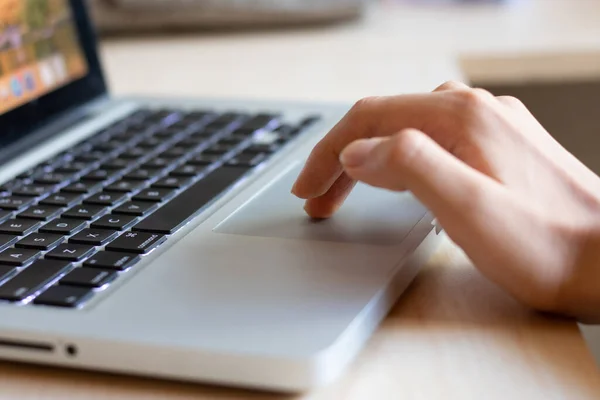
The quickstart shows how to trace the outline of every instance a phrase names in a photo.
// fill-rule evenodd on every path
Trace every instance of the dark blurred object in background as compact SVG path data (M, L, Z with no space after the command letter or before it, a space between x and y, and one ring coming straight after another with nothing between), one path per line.
M100 33L147 32L206 29L235 29L255 27L281 27L295 25L329 23L350 20L360 16L369 0L88 0Z
M600 80L584 80L586 81L542 82L521 82L514 84L497 84L473 83L474 86L483 87L496 95L512 95L522 100L532 113L561 144L597 174L600 174Z

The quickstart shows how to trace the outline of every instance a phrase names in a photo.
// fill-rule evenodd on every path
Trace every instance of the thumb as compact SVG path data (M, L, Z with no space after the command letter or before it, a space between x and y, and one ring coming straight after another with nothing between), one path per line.
M433 212L443 226L449 231L452 226L460 226L460 231L473 233L473 229L482 228L482 213L486 213L489 204L495 204L485 199L492 199L503 187L491 178L472 168L451 154L423 132L411 128L390 137L358 140L345 147L340 156L340 160L347 174L354 179L374 186L397 191L406 189L410 191L429 209Z

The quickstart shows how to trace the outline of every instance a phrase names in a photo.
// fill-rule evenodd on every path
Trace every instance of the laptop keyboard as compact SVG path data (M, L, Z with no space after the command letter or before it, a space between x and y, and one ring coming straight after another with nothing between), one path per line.
M118 279L123 274L190 221L201 209L317 120L319 116L308 116L296 126L285 124L274 114L217 113L205 111L185 111L169 109L140 109L107 127L70 150L42 163L0 187L0 302L18 305L78 308Z

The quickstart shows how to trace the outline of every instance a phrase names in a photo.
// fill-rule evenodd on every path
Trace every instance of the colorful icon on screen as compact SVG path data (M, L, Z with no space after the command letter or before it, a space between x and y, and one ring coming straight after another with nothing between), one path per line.
M26 72L24 75L24 81L26 90L31 91L33 91L35 88L35 80L33 74L30 72Z
M22 86L20 81L17 77L13 77L11 80L11 88L13 95L17 97L21 97L23 93L23 91Z

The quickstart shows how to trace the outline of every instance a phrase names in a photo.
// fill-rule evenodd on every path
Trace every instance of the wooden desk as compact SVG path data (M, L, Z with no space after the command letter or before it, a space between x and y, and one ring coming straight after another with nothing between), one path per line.
M102 49L110 83L117 94L136 93L200 96L281 98L352 101L366 95L429 90L445 80L472 77L482 80L531 78L541 75L560 78L600 75L600 3L594 0L526 0L517 8L462 7L460 12L450 9L376 9L362 22L341 26L295 31L112 40L104 43ZM333 399L600 399L600 376L574 322L543 317L527 311L479 275L459 251L447 242L421 273L345 376L331 387L294 397L91 373L0 363L0 399L305 399L310 400Z

